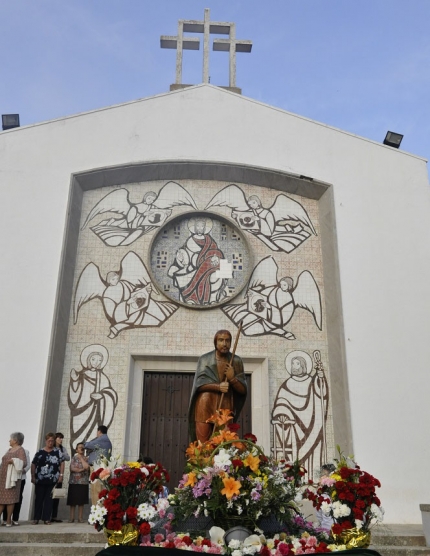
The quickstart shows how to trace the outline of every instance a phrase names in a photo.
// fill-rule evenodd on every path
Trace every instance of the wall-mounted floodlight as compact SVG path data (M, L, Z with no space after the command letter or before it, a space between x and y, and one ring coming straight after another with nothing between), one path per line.
M3 115L2 116L2 129L4 130L8 130L13 128L20 127L20 125L19 114L5 114Z
M402 140L403 139L403 135L395 132L388 131L385 138L383 142L383 144L396 148L399 148Z

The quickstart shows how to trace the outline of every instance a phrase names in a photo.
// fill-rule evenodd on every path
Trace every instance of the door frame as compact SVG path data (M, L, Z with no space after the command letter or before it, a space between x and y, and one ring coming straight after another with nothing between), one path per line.
M133 461L139 456L140 445L144 375L145 371L158 372L181 372L194 373L197 365L198 356L187 355L179 356L164 356L154 355L131 355L124 429L124 440L122 450L125 461ZM252 411L252 431L257 437L259 446L263 448L266 453L270 453L270 418L269 395L269 374L267 357L242 357L246 373L250 373L252 377L251 405Z

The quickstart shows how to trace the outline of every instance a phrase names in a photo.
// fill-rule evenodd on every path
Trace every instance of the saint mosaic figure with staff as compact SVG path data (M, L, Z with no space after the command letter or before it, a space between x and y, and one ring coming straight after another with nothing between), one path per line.
M329 397L328 385L323 368L319 351L314 352L315 366L313 370L312 360L309 354L303 351L293 351L286 356L285 363L286 369L289 376L280 387L275 402L272 414L272 419L274 439L274 457L281 459L285 459L289 461L298 461L307 468L310 478L314 469L321 466L327 460L326 445L326 432L325 428L327 416Z

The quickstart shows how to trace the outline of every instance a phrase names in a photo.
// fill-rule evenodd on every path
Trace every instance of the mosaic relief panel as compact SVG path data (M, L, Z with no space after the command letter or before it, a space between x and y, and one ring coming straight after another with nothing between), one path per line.
M249 247L241 232L226 220L216 215L206 212L204 213L188 213L174 219L159 232L154 239L151 249L151 272L165 295L191 308L209 308L224 303L238 294L246 284L251 269L252 257Z
M103 423L109 428L113 421L116 407L118 402L118 396L104 370L108 362L109 356L108 350L103 345L93 344L85 347L80 354L81 368L80 370L71 369L67 396L70 412L70 447L73 453L78 442L85 442L96 436L98 426Z
M310 479L316 470L328 461L327 446L327 419L329 403L329 387L321 359L320 351L316 350L313 353L314 364L311 356L305 351L295 350L288 353L285 359L285 366L287 377L278 390L272 411L271 420L273 431L273 452L275 457L289 461L299 461L308 469Z
M108 338L114 338L121 332L130 328L160 326L177 310L177 306L168 302L154 300L151 296L160 294L154 286L145 265L139 256L133 252L129 252L121 261L119 270L112 270L107 273L106 278L102 278L99 268L95 263L91 262L84 268L80 276L75 290L74 303L74 323L76 324L81 306L96 298L102 303L106 317L110 324Z
M244 335L253 336L268 334L275 334L289 340L295 340L295 335L287 329L287 325L292 318L296 309L300 308L310 312L313 316L316 325L321 331L322 325L322 311L320 291L312 273L306 270L299 275L295 283L290 276L278 277L278 265L272 256L268 256L255 266L244 296L244 302L239 304L229 304L222 309L237 327L242 321L242 330Z
M231 215L242 229L255 236L273 251L282 251L289 253L298 247L312 234L317 235L314 227L304 207L298 202L283 194L279 194L269 208L263 207L260 198L256 195L252 195L247 198L241 188L234 184L230 184L214 196L204 210L218 206L226 206L232 209Z
M318 235L318 201L288 196L267 188L242 184L184 179L180 183L156 181L90 190L84 194L75 275L73 310L70 318L62 388L63 396L58 430L76 430L84 424L68 405L70 374L85 347L109 343L109 379L118 399L109 432L116 453L123 447L127 404L130 354L199 355L212 350L212 338L217 329L237 327L244 319L244 330L239 342L238 355L253 357L268 356L270 408L274 410L278 390L287 381L285 359L290 349L311 354L318 348L324 361L328 361L324 319L325 313L321 249ZM323 396L327 412L326 433L328 452L334 452L331 413L327 386L327 397ZM229 201L222 204L217 196L230 188L230 195L240 193L246 205ZM162 199L169 184L175 184L177 195L167 208ZM284 212L280 221L276 207L279 201L290 200L294 211ZM206 229L199 231L196 220L203 212L196 207L212 208L213 213L204 213ZM281 435L275 436L275 426L272 422L272 444L278 451ZM208 310L192 311L194 303L199 303ZM306 371L316 374L311 362ZM110 201L122 197L123 205ZM268 423L273 419L272 412L267 412ZM298 413L295 418L299 425L302 416ZM308 461L319 460L315 453ZM315 424L319 417L315 408ZM304 434L311 434L308 426Z
M129 191L124 188L115 190L107 195L94 206L88 215L82 227L83 230L94 219L100 215L108 212L120 214L120 217L112 217L99 222L90 229L107 245L115 247L125 245L130 245L143 235L163 225L172 213L172 208L181 205L186 205L198 210L194 200L184 188L176 182L170 181L159 190L158 194L153 191L146 192L140 203L132 203L129 199Z

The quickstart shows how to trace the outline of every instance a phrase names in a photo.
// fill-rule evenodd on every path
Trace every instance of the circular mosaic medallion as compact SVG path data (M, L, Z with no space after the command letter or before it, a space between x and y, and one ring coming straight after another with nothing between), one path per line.
M252 268L251 251L242 232L222 216L208 212L189 212L168 221L153 238L150 250L150 267L153 280L162 293L173 301L190 308L212 308L230 301L246 286Z

